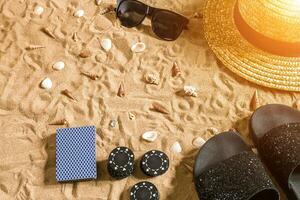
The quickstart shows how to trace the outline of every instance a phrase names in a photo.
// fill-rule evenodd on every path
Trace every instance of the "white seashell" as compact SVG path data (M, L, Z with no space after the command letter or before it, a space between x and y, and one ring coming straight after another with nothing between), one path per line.
M41 87L44 89L51 89L52 87L52 82L50 78L45 78L41 83Z
M200 147L204 145L206 141L202 138L200 137L198 137L193 140L193 145L197 147Z
M183 90L184 90L185 95L190 96L197 97L198 96L197 91L197 90L194 86L186 85Z
M34 14L36 15L40 15L44 12L44 8L42 6L38 5L34 8Z
M54 70L58 70L59 71L63 69L64 69L65 65L66 64L62 61L57 61L59 62L54 63L52 67L53 67Z
M84 10L80 9L76 11L75 10L74 16L79 18L84 16L84 12L85 14Z
M101 40L101 44L102 48L106 51L109 51L112 47L112 41L110 39L106 38L107 39L103 39Z
M146 82L150 84L158 85L159 83L159 79L155 74L149 73L151 74L146 74L145 77Z
M131 51L135 53L139 53L143 52L146 48L146 45L145 44L141 42L136 42L138 43L133 44L131 48Z
M97 0L95 1L96 5L100 5L102 2L102 0Z
M171 151L175 153L181 153L182 152L182 148L179 142L175 142L171 147Z
M146 132L142 135L142 137L143 139L149 142L153 142L157 139L158 133L155 131L148 131Z
M136 117L133 113L129 112L129 119L131 120L135 120Z
M116 128L118 125L118 121L116 120L111 120L109 124L110 127L112 128Z

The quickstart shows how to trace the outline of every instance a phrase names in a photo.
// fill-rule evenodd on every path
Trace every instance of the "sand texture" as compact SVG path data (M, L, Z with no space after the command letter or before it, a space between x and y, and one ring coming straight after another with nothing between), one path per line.
M151 0L145 1L154 6L171 9L181 13L190 18L189 30L185 31L179 39L173 42L160 41L152 32L148 19L140 27L132 29L121 27L113 12L101 16L102 11L115 1L104 0L99 7L91 0L0 0L0 199L34 199L38 200L55 199L88 199L109 200L128 199L128 191L132 185L143 180L151 181L158 187L162 200L186 200L197 199L190 169L193 165L193 160L199 148L192 144L195 137L201 137L206 140L219 132L233 128L239 131L251 146L248 129L248 119L252 112L250 104L253 94L257 90L260 105L271 103L282 103L293 106L300 95L294 93L281 92L260 87L250 83L236 76L218 62L204 40L201 15L193 17L195 12L202 13L203 0ZM97 157L99 178L95 181L60 184L55 181L55 130L66 125L48 125L64 119L72 126L93 125L97 126ZM111 180L106 170L106 160L110 151L118 145L129 146L138 158L150 149L160 149L169 155L171 166L167 173L162 176L154 178L146 178L139 169L129 178L119 181ZM153 130L159 133L155 142L146 142L141 139L142 133ZM197 97L186 96L181 91L187 84L197 88ZM146 50L141 53L132 53L131 46L138 41L146 44ZM112 49L107 52L102 49L99 41L105 38L112 39ZM39 84L47 77L52 80L53 86L48 90L42 89ZM169 114L165 114L151 110L153 103L158 103L164 107ZM150 84L145 81L146 74L153 74L159 79L157 84ZM178 63L182 75L172 77L172 67L174 62ZM60 60L65 62L65 67L62 71L53 70L52 65ZM182 146L182 152L176 153L169 150L176 141ZM44 6L44 12L39 16L33 13L36 5ZM82 9L86 12L82 18L72 16L77 9ZM84 59L78 55L87 48L91 53ZM121 83L124 87L124 96L117 94ZM39 45L45 48L28 50L30 45ZM76 101L61 93L67 89ZM90 78L80 72L90 73ZM48 34L41 30L48 29Z

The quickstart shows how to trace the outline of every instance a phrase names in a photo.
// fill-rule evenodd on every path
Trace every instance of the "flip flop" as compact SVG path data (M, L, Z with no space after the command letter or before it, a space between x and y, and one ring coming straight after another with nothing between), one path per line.
M199 151L198 155L197 155L194 167L194 181L198 195L200 200L211 200L215 199L230 200L279 200L279 194L265 170L260 160L251 150L251 149L242 139L237 133L229 131L217 135L206 142Z
M250 128L254 142L263 160L278 182L285 190L290 199L300 199L300 111L284 105L276 104L270 104L261 107L254 112L250 121Z

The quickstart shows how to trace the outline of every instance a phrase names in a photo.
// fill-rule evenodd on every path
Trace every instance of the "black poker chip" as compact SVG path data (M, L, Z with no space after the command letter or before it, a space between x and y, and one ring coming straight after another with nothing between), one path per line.
M159 193L155 185L149 182L145 181L135 184L131 189L130 192L130 200L159 200Z
M133 151L126 147L118 147L113 150L112 151L109 156L108 161L107 167L109 174L113 177L117 179L121 179L125 178L129 176L133 173L134 169L134 156Z
M163 174L168 170L169 166L169 159L167 155L165 153L158 150L151 150L143 155L142 160L141 158L140 166L143 172L147 175L153 177L158 176Z

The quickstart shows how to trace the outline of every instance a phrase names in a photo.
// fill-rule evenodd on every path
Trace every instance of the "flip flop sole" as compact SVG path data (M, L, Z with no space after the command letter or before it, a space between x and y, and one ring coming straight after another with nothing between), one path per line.
M202 200L218 199L253 200L258 200L262 199L275 200L279 200L279 194L266 173L264 168L258 157L254 154L246 143L242 139L239 135L233 132L225 132L213 137L204 144L197 155L194 167L194 180L199 198Z
M253 140L265 162L272 173L280 184L286 191L290 199L300 199L300 133L300 112L297 110L287 106L278 104L268 104L270 105L263 106L255 111L252 116L250 122L250 128Z

